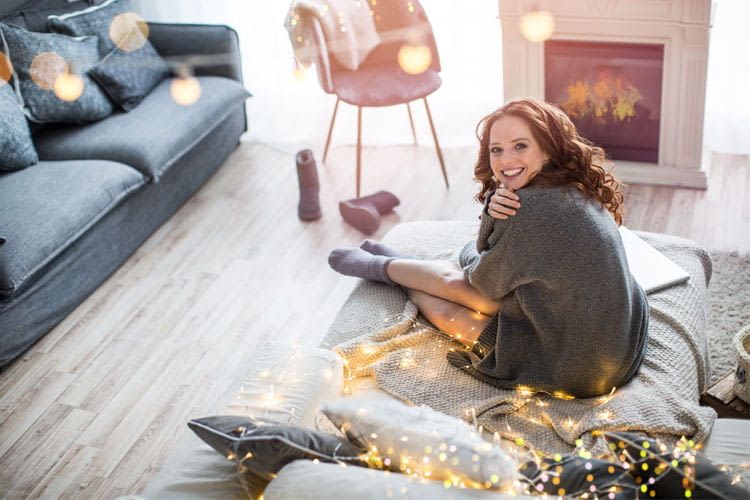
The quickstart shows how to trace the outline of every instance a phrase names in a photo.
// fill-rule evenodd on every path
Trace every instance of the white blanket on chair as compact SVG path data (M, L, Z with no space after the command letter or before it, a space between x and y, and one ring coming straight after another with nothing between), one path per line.
M291 5L285 23L296 58L300 64L306 66L312 63L320 50L327 50L341 65L350 70L356 70L369 54L381 41L375 26L367 1L341 0L294 0ZM312 22L317 21L322 28L327 47L319 47L314 41Z
M531 396L511 390L503 390L484 383L453 366L446 359L447 351L460 345L437 332L398 287L367 281L359 283L332 324L320 347L333 348L347 359L351 377L374 376L382 389L409 403L429 406L436 410L471 421L474 417L486 429L512 439L522 438L536 448L549 452L573 452L578 438L591 453L602 453L606 444L595 430L640 430L670 443L684 435L701 442L708 434L717 415L713 409L699 405L699 396L705 389L709 374L706 333L706 293L711 274L710 258L703 248L688 240L660 234L637 232L640 236L691 274L688 282L649 296L650 318L648 346L643 363L636 377L609 397L566 400L543 395ZM383 241L406 254L429 259L450 259L457 265L458 252L465 242L476 236L477 224L473 222L431 221L400 224L387 234Z

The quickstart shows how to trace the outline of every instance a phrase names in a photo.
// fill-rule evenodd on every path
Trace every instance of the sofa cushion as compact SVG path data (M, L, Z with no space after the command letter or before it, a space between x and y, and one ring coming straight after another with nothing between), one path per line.
M0 296L9 296L21 291L26 283L31 283L34 275L130 193L146 182L142 175L128 166L107 161L43 162L25 169L0 175L0 235L6 240L0 252Z
M202 89L201 98L191 106L179 106L170 95L171 79L162 81L141 103L138 107L127 113L117 112L105 120L84 126L62 126L43 130L35 136L37 151L41 160L103 159L124 163L135 168L152 180L157 181L180 157L209 132L248 97L248 92L236 81L221 77L197 77Z

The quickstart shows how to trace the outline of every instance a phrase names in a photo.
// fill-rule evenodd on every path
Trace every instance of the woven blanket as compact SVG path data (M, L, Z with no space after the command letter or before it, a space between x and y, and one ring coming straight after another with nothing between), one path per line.
M604 453L607 445L597 430L628 430L641 431L672 444L685 435L699 442L706 438L717 415L712 408L699 406L699 395L705 390L709 375L706 333L706 293L712 270L710 258L702 247L686 239L654 233L635 232L691 274L687 283L649 295L650 320L647 350L638 374L626 385L605 396L586 399L564 399L545 394L528 394L521 390L503 390L482 382L450 364L446 359L447 351L464 348L459 343L443 335L423 317L399 287L362 280L355 288L330 327L320 346L338 351L347 361L349 378L374 376L381 389L410 404L423 405L481 426L486 430L514 440L522 439L533 448L549 453L571 453L580 445L595 456ZM421 221L401 224L391 229L382 240L405 254L424 259L448 259L458 267L458 253L465 243L477 235L478 223L465 221ZM586 363L586 358L574 362Z

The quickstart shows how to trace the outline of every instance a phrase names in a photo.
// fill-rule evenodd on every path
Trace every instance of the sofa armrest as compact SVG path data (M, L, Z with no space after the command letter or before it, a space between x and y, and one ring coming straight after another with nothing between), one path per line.
M242 83L242 74L238 35L236 31L228 26L224 25L191 24L181 23L163 23L149 22L149 39L158 53L172 65L185 64L194 68L195 76L207 75L228 77Z

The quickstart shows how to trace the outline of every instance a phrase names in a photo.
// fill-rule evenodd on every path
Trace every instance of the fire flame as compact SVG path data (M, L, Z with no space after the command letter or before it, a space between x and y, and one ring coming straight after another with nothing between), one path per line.
M623 122L636 116L635 104L643 99L642 95L634 85L622 77L613 77L605 72L600 75L598 80L592 84L587 81L579 80L572 84L567 86L566 90L568 95L567 100L561 103L562 109L571 117L580 118L591 116L595 116L602 125L606 125L610 116L616 122Z

